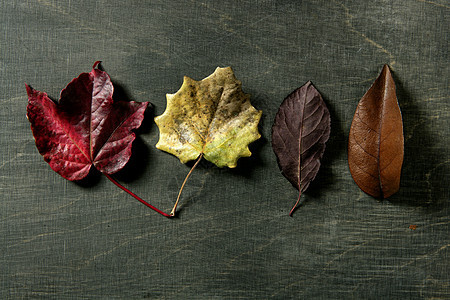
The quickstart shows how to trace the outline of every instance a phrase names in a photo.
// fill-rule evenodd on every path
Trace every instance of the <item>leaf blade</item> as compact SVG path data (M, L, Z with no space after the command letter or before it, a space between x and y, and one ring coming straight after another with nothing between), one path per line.
M365 193L378 198L388 198L399 190L401 170L404 150L403 125L402 118L396 95L395 84L388 66L385 65L379 76L358 103L350 130L348 149L348 159L350 171L355 182Z
M237 80L231 68L217 68L213 74L200 81L196 81L185 76L182 86L175 94L167 94L167 107L163 114L154 119L160 131L160 137L156 147L178 157L182 163L197 159L201 153L204 158L220 167L226 166L231 168L236 167L238 158L252 155L247 145L261 137L257 128L262 112L255 109L250 103L250 97L241 91L241 82Z
M84 145L78 145L68 131L62 124L59 118L57 105L48 97L46 93L40 92L27 85L26 86L29 102L27 108L27 116L31 123L31 127L35 140L36 145L40 153L53 170L68 180L76 180L84 178L89 172L91 165L87 147Z
M295 187L299 190L299 200L301 194L306 190L317 174L320 167L320 161L325 150L325 145L330 135L330 114L320 94L310 82L307 83L294 91L284 99L275 118L272 128L272 147L276 155L278 164L282 173L291 183Z
M123 168L131 156L131 145L136 136L132 131L140 126L144 117L144 113L149 103L145 102L140 103L134 102L112 101L113 86L108 74L94 67L90 73L83 73L69 83L61 92L60 100L55 104L45 93L37 91L26 84L28 99L27 114L38 150L53 170L68 180L80 180L87 176L92 165L103 173L112 174Z

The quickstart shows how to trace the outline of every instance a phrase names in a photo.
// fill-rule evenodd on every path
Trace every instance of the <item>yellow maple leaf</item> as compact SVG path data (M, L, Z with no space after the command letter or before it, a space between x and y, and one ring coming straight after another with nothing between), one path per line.
M250 96L242 91L240 82L236 78L230 66L225 68L217 68L213 74L200 81L185 77L181 88L174 94L167 94L167 107L163 114L154 119L160 131L160 138L156 146L159 149L177 156L182 163L198 159L185 181L202 157L220 167L226 166L232 168L236 167L238 158L252 156L248 146L252 142L260 138L257 126L261 117L262 112L255 109L250 102ZM176 204L172 212L173 214L176 208Z

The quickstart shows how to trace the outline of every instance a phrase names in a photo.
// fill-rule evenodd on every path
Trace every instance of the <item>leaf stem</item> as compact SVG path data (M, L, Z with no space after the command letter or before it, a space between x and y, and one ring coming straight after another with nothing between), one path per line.
M157 212L162 215L169 218L173 216L166 213L165 213L153 206L135 194L125 187L123 186L118 182L111 176L105 173L103 173L110 181L130 195L139 201L143 204Z
M302 193L301 192L300 190L298 198L295 204L289 213L289 216L292 217L292 215L300 201Z
M178 194L177 199L170 214L171 217L175 216L176 209L180 199L181 194L186 183L191 174L198 164L202 158L203 157L203 153L201 153L197 160L185 178Z

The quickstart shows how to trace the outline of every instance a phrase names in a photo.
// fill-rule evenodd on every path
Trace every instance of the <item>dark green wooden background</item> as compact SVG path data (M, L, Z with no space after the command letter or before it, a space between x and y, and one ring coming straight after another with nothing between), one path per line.
M0 0L0 135L0 298L108 299L115 298L202 299L440 299L450 299L449 266L450 237L449 232L449 54L448 47L450 2L446 0L305 1L109 1ZM154 105L135 143L132 162L116 177L125 185L158 207L169 212L189 166L181 164L177 158L156 149L158 130L152 118L165 110L165 94L177 91L185 74L199 81L214 71L217 66L232 66L246 93L252 94L252 105L264 111L260 127L262 138L251 147L254 156L240 160L236 169L220 169L203 162L186 185L178 219L170 220L156 214L117 188L103 176L95 175L83 183L69 182L51 170L38 153L25 115L27 102L24 82L56 98L69 81L80 73L90 71L95 60L100 60L116 85L117 95L138 101L149 101ZM405 156L400 192L388 200L378 201L361 192L352 179L347 166L346 145L351 121L358 101L378 75L384 63L389 64L393 72L404 122ZM310 79L322 94L331 112L332 132L318 177L304 196L304 205L290 218L287 213L297 198L297 192L280 173L270 145L272 121L284 97Z

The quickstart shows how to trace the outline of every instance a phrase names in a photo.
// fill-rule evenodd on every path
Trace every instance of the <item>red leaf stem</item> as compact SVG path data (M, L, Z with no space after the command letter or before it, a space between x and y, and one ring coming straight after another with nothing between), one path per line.
M110 181L130 195L139 201L143 204L157 212L162 215L169 218L173 217L172 215L165 213L162 211L158 209L144 200L142 199L138 196L125 187L123 186L118 182L111 176L105 173L104 174Z

